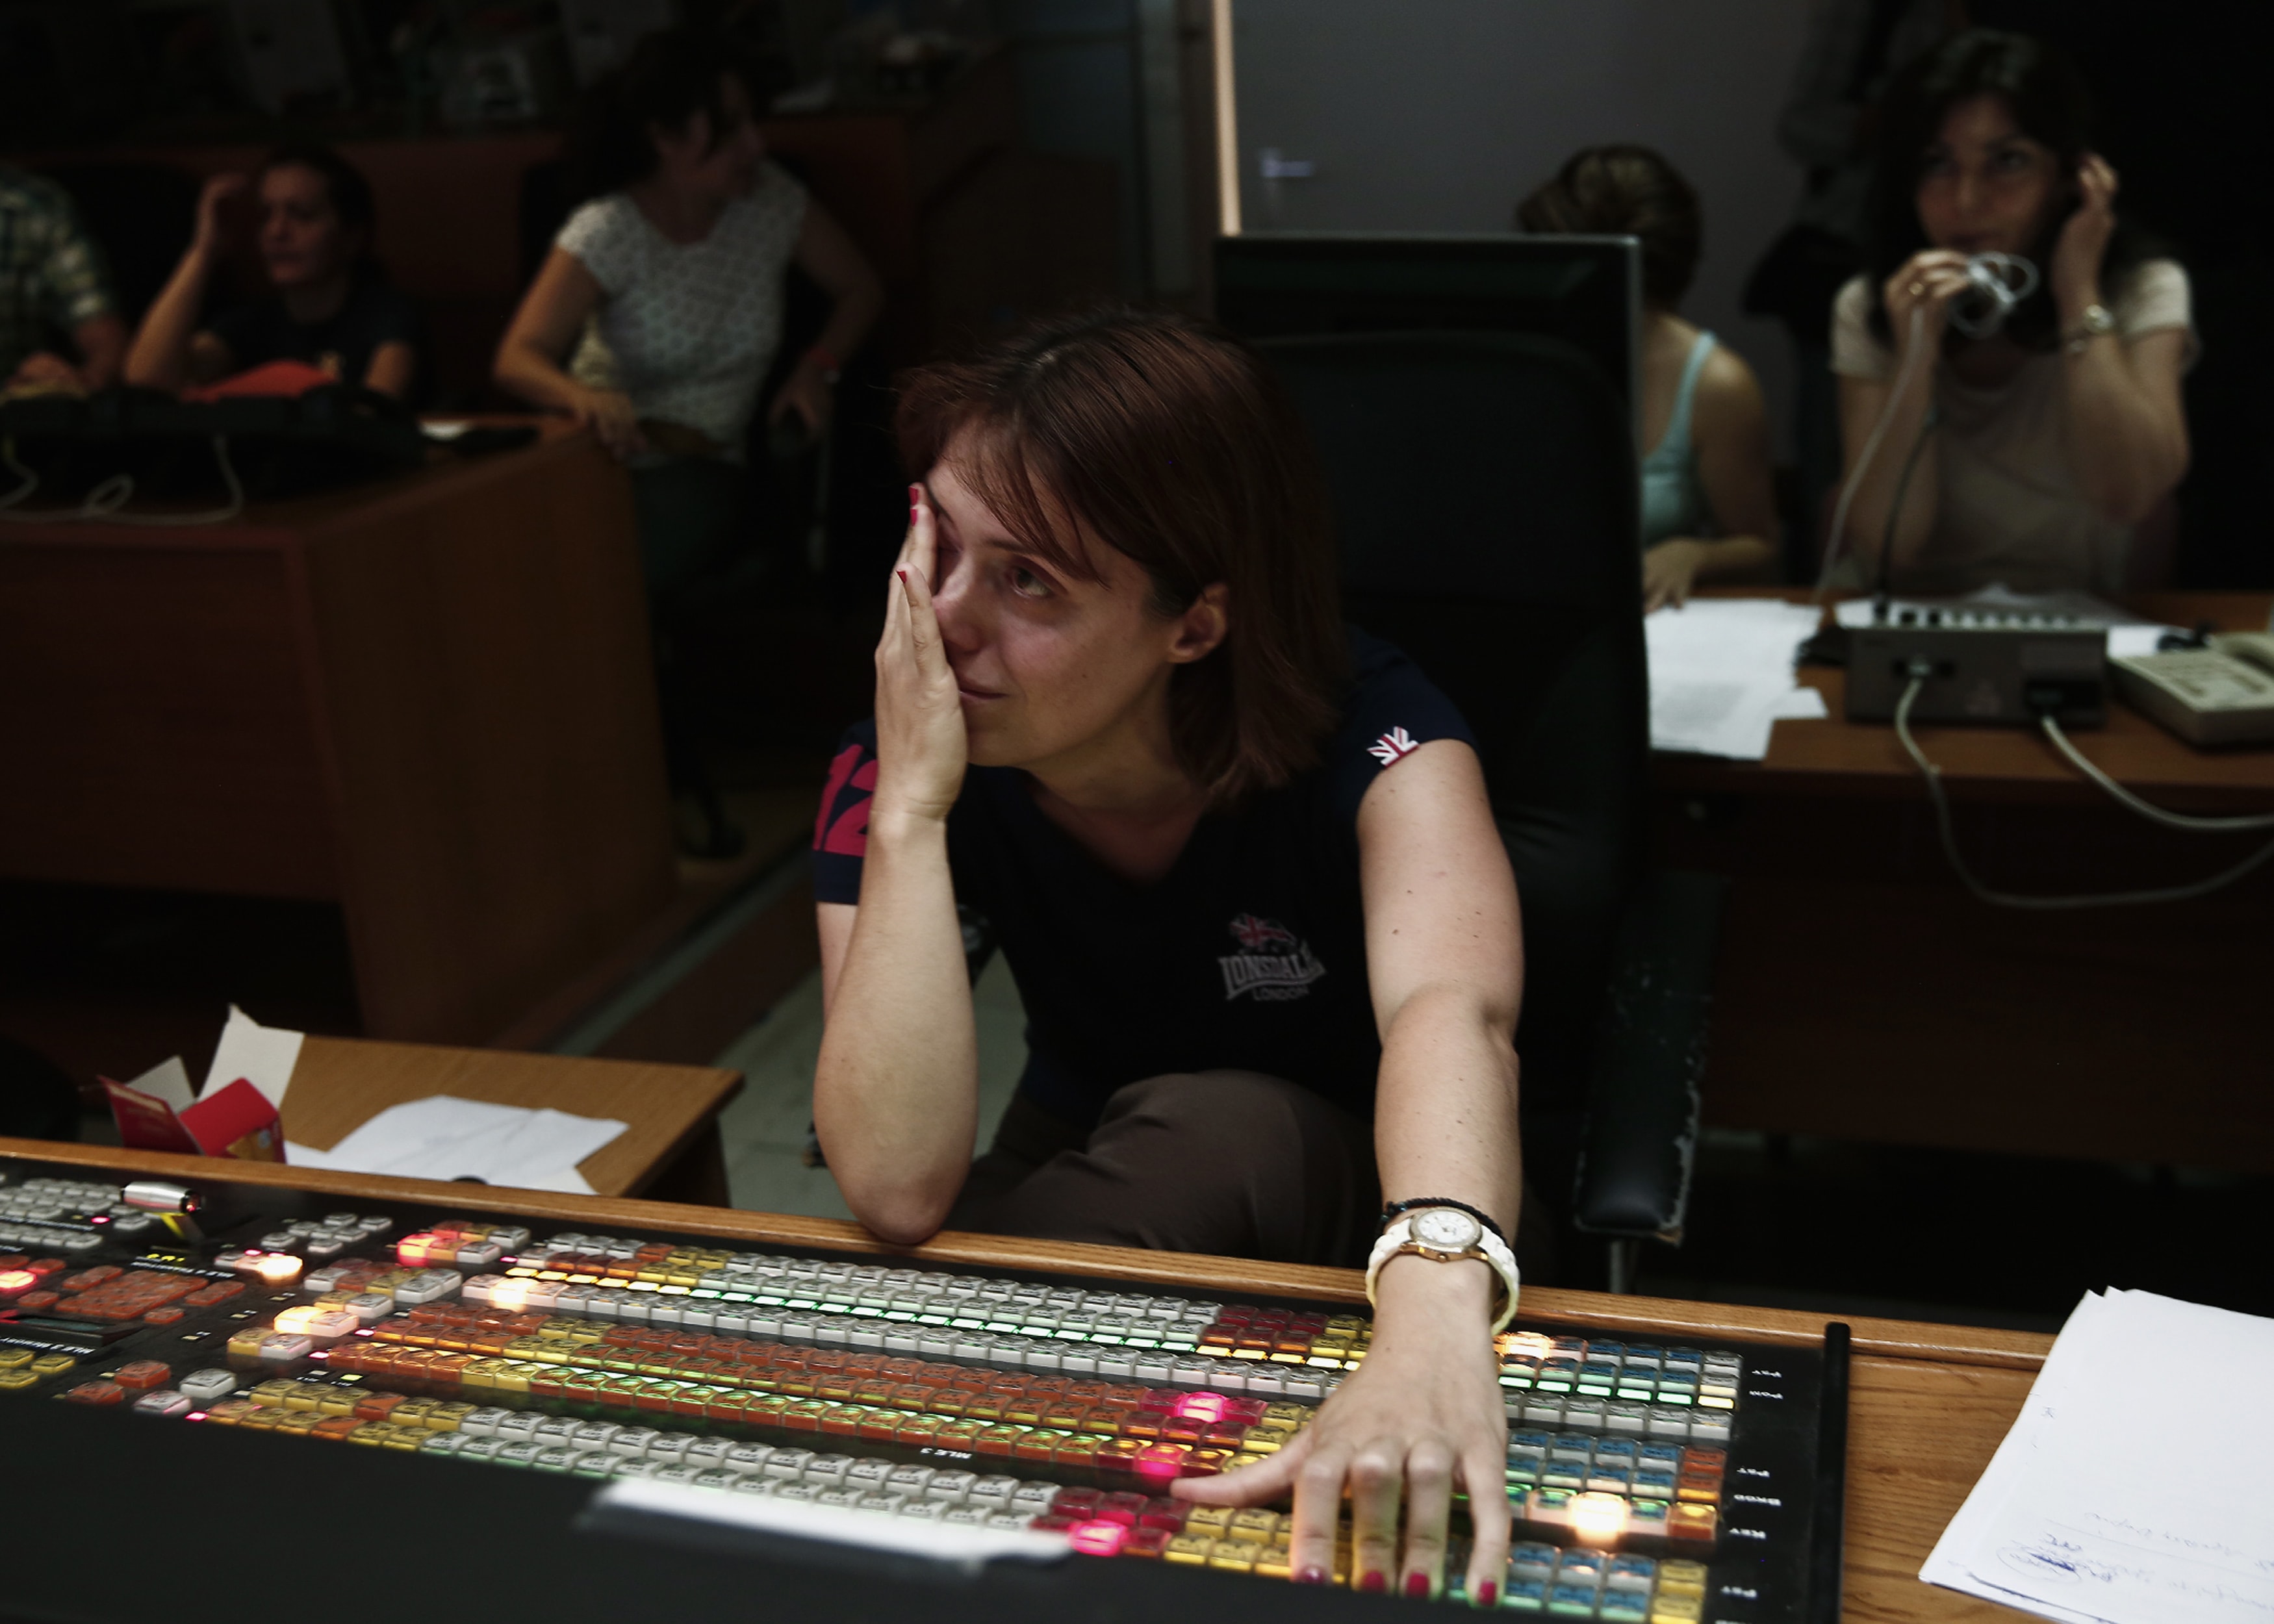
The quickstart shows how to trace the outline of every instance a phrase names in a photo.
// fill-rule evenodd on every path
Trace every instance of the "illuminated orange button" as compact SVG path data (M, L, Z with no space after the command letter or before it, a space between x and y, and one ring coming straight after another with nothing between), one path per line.
M1682 1502L1672 1507L1668 1514L1668 1533L1669 1538L1681 1540L1709 1542L1714 1538L1719 1515L1713 1507Z

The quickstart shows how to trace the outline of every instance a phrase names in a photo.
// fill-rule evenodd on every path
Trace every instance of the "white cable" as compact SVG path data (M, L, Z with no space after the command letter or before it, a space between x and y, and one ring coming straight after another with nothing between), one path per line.
M13 435L0 439L0 463L22 481L16 489L0 499L0 513L33 495L40 481L36 472L25 467L16 456Z
M2270 842L2240 862L2202 882L2166 889L2069 896L2034 896L1997 891L1983 884L1968 868L1957 847L1947 800L1938 769L1923 753L1909 731L1909 712L1924 683L1924 676L1911 675L1895 710L1894 723L1898 740L1924 778L1936 818L1939 838L1946 859L1958 877L1978 899L1992 905L2019 909L2051 911L2184 901L2209 894L2247 876L2274 857L2274 842Z
M2127 808L2152 822L2183 832L2236 832L2274 829L2274 814L2203 816L2171 812L2139 798L2078 751L2053 716L2042 716L2040 725L2052 742L2074 767Z
M241 515L245 504L245 492L230 455L226 435L215 435L210 442L230 499L222 508L190 514L136 514L110 509L100 515L112 523L153 526L193 526L222 523ZM96 492L90 493L89 502L104 488L98 485ZM132 482L127 481L130 496Z
M225 523L241 515L245 505L245 493L229 452L226 436L213 436L211 445L230 499L222 508L188 514L135 513L123 510L135 492L132 477L118 473L95 485L78 508L58 511L11 512L10 505L27 496L37 483L36 475L22 468L13 456L12 447L0 448L0 462L32 484L0 501L0 520L33 523L99 522L154 527L200 526Z
M1840 556L1850 508L1859 487L1887 433L1924 350L1924 308L1915 304L1911 312L1909 343L1894 387L1843 486L1835 509L1824 558L1811 602L1820 605Z

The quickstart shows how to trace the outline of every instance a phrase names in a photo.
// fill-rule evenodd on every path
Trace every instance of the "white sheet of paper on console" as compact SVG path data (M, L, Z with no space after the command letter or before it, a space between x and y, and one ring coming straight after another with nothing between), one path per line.
M1923 1579L2057 1619L2119 1624L2266 1624L2274 1620L2274 1494L2268 1492L2265 1462L2274 1457L2274 1404L2264 1379L2274 1372L2274 1321L2137 1292L2115 1291L2085 1300L2064 1330L2014 1430L1922 1571Z

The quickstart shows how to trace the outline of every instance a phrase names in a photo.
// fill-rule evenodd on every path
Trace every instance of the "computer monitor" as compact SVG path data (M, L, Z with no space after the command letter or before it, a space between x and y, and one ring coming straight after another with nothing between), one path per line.
M1568 344L1596 366L1631 414L1638 398L1637 365L1640 308L1640 245L1633 237L1514 234L1275 233L1218 237L1216 245L1216 311L1218 320L1249 339L1329 334L1429 330L1501 331L1548 337Z

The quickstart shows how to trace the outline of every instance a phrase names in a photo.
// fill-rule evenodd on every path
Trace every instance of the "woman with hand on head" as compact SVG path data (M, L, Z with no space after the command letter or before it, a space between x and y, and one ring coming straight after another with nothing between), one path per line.
M1256 356L1229 336L1181 317L1113 311L1039 326L968 364L926 368L906 385L898 426L913 485L909 530L888 590L874 721L852 730L825 791L814 853L826 1019L813 1104L826 1161L860 1222L903 1244L953 1228L1295 1261L1376 1264L1377 1325L1370 1353L1290 1446L1259 1465L1175 1488L1212 1504L1294 1497L1296 1576L1329 1582L1344 1492L1350 1495L1354 1587L1428 1594L1443 1585L1452 1494L1465 1489L1475 1542L1463 1579L1481 1605L1498 1597L1509 1535L1503 1412L1492 1335L1513 1310L1517 1267L1500 1235L1520 1210L1515 1026L1523 981L1517 897L1465 724L1402 654L1341 624L1325 492L1294 416ZM975 1162L977 1056L959 903L989 918L1019 984L1029 1025L1029 1065L990 1148Z
M1639 442L1651 448L1641 463L1644 613L1684 602L1698 582L1764 579L1777 557L1779 538L1766 408L1758 381L1743 358L1677 313L1702 251L1702 216L1695 191L1662 155L1644 146L1610 146L1584 149L1518 207L1517 223L1528 233L1634 235L1643 245Z
M863 341L882 307L882 284L843 230L787 172L767 161L749 83L720 41L689 27L648 34L622 65L589 92L571 151L588 199L565 223L501 343L493 374L502 389L586 423L609 449L632 466L644 565L651 599L667 598L727 546L743 508L744 436L781 339L787 272L794 262L832 298L830 320L766 410L770 424L794 414L811 438L826 433L840 361Z
M208 179L200 196L192 244L142 320L124 365L128 384L168 389L204 384L277 360L298 360L344 381L407 400L418 383L420 324L412 303L386 282L370 255L375 214L370 184L359 170L328 147L304 144L274 150L252 177L228 173ZM201 326L199 320L210 282L226 248L222 209L250 188L259 208L258 251L272 292Z
M2174 490L2189 460L2180 380L2194 350L2187 274L2115 215L2116 173L2087 143L2088 94L2074 66L2050 47L2021 35L1977 29L1956 36L1900 74L1884 101L1871 205L1869 272L1847 284L1835 304L1832 366L1840 378L1841 428L1851 491L1843 546L1851 584L1878 579L1883 546L1892 583L1910 591L1962 591L1999 581L2019 590L2117 590L2126 584L2134 527ZM2001 272L2020 298L2002 319L1969 274L1976 257L1993 253L2029 261Z

